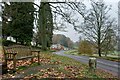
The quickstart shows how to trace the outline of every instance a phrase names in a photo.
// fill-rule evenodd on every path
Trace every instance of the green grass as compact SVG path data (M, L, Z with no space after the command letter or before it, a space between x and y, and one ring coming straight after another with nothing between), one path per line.
M112 56L114 57L110 56L108 56L104 57L106 56L98 57L100 56L96 56L95 57L94 55L90 57L94 57L104 59L112 61L120 62L120 57L116 57Z
M113 61L118 61L116 62L120 61L120 57L117 55L108 55L106 56L102 55L102 57L99 57L98 54L93 54L92 57L95 57L105 59Z
M98 78L109 77L107 76L112 77L112 75L103 71L99 70L95 70L97 71L95 73L91 73L89 70L89 69L88 65L83 64L73 59L67 57L61 56L54 54L52 54L48 52L43 54L44 58L47 57L45 58L50 58L53 62L58 61L60 61L60 64L55 64L58 66L55 68L59 73L59 71L64 73L67 74L71 74L72 75L71 71L68 70L70 69L66 70L65 71L65 66L69 66L74 67L71 69L74 69L74 72L78 72L78 73L77 77L80 78L86 77L87 78ZM100 74L102 75L99 75Z
M27 66L21 66L17 68L18 72L20 70L24 70L31 67L39 66L40 65L36 62L34 63L33 63Z
M32 67L38 66L40 65L36 62L34 63L33 63L29 66Z
M116 56L120 55L120 51L111 51L111 53L110 51L108 55Z
M25 77L29 77L30 78L34 76L38 77L37 78L37 79L46 78L59 78L57 77L62 78L99 78L96 80L103 78L111 78L115 77L111 74L103 71L99 69L98 69L94 72L90 72L89 69L88 65L83 64L73 59L67 57L61 56L54 54L52 54L52 53L48 51L43 51L45 52L41 52L40 56L41 62L40 60L40 65L39 65L36 63L30 64L30 65L26 67L27 66L22 66L18 68L17 72L23 72L25 73L20 73L23 75L25 75ZM36 67L39 69L34 70ZM28 70L30 71L25 72L26 71L24 70ZM30 68L34 69L32 70L30 70Z
M97 54L91 54L93 55L87 54L79 54L77 50L70 50L63 53L73 55L82 56L80 55L92 57L100 58L113 61L118 61L116 62L120 61L120 56L117 55L120 54L120 52L116 52L116 51L113 53L109 54L106 56L105 57L102 53L102 57L98 57L100 56Z
M28 68L27 66L20 66L20 68L19 66L17 70L24 70Z
M76 50L70 50L63 53L68 54L75 55L79 55L78 51Z
M102 57L105 59L113 61L119 61L120 63L120 57Z
M56 50L50 50L50 52L56 52Z

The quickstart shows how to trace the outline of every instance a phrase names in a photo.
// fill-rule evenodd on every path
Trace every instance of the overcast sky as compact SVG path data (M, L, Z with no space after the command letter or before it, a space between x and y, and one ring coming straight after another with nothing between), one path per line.
M68 37L74 42L78 41L79 39L80 34L77 33L73 28L74 27L67 26L67 29L66 29L68 32L54 31L54 34L63 34ZM111 16L116 18L117 20L118 16L118 11L117 13L118 9L118 3L120 0L104 0L107 5L112 5L112 10L110 12ZM91 5L89 4L89 0L86 0L84 1L87 6ZM97 0L95 0L95 1L96 1Z
M73 27L72 27L68 24L67 29L66 28L67 32L61 32L61 31L54 31L54 34L64 34L65 36L69 37L71 40L75 42L79 40L79 36L81 35L76 32ZM112 9L110 13L112 17L115 17L117 19L118 15L117 11L118 11L118 3L120 0L104 0L107 5L112 5ZM90 0L77 0L77 1L84 1L85 4L87 5L88 8L91 5L89 4ZM39 2L40 0L35 0L36 1L36 3L41 3ZM66 1L73 1L73 0L66 0ZM64 0L60 0L60 1L64 1ZM14 0L16 2L17 0ZM52 0L52 1L55 1L55 0ZM5 0L6 2L7 0ZM95 0L96 2L97 0ZM8 1L9 1L9 0ZM19 1L19 0L18 0ZM25 0L26 1L26 0ZM29 1L29 0L28 0Z

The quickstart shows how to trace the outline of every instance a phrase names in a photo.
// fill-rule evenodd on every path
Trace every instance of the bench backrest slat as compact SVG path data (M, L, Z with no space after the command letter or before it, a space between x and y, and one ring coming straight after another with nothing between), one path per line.
M31 51L30 47L28 47L20 45L15 45L13 46L5 47L5 53L17 53L16 55L16 59L17 58L28 56L31 56ZM7 54L7 58L12 58L14 57L10 54Z
M13 59L13 54L9 53L7 53L6 58L9 59Z

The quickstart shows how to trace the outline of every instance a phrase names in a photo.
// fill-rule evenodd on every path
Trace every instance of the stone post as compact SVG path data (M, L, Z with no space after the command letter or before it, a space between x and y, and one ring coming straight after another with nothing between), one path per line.
M90 57L92 58L89 58L89 71L94 72L95 72L97 63L96 58L92 57L94 58Z

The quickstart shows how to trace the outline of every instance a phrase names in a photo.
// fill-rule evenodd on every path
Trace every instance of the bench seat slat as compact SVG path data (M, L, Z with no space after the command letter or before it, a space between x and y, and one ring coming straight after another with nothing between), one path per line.
M15 59L20 60L30 58L36 57L34 56L26 56L24 57L18 57Z

